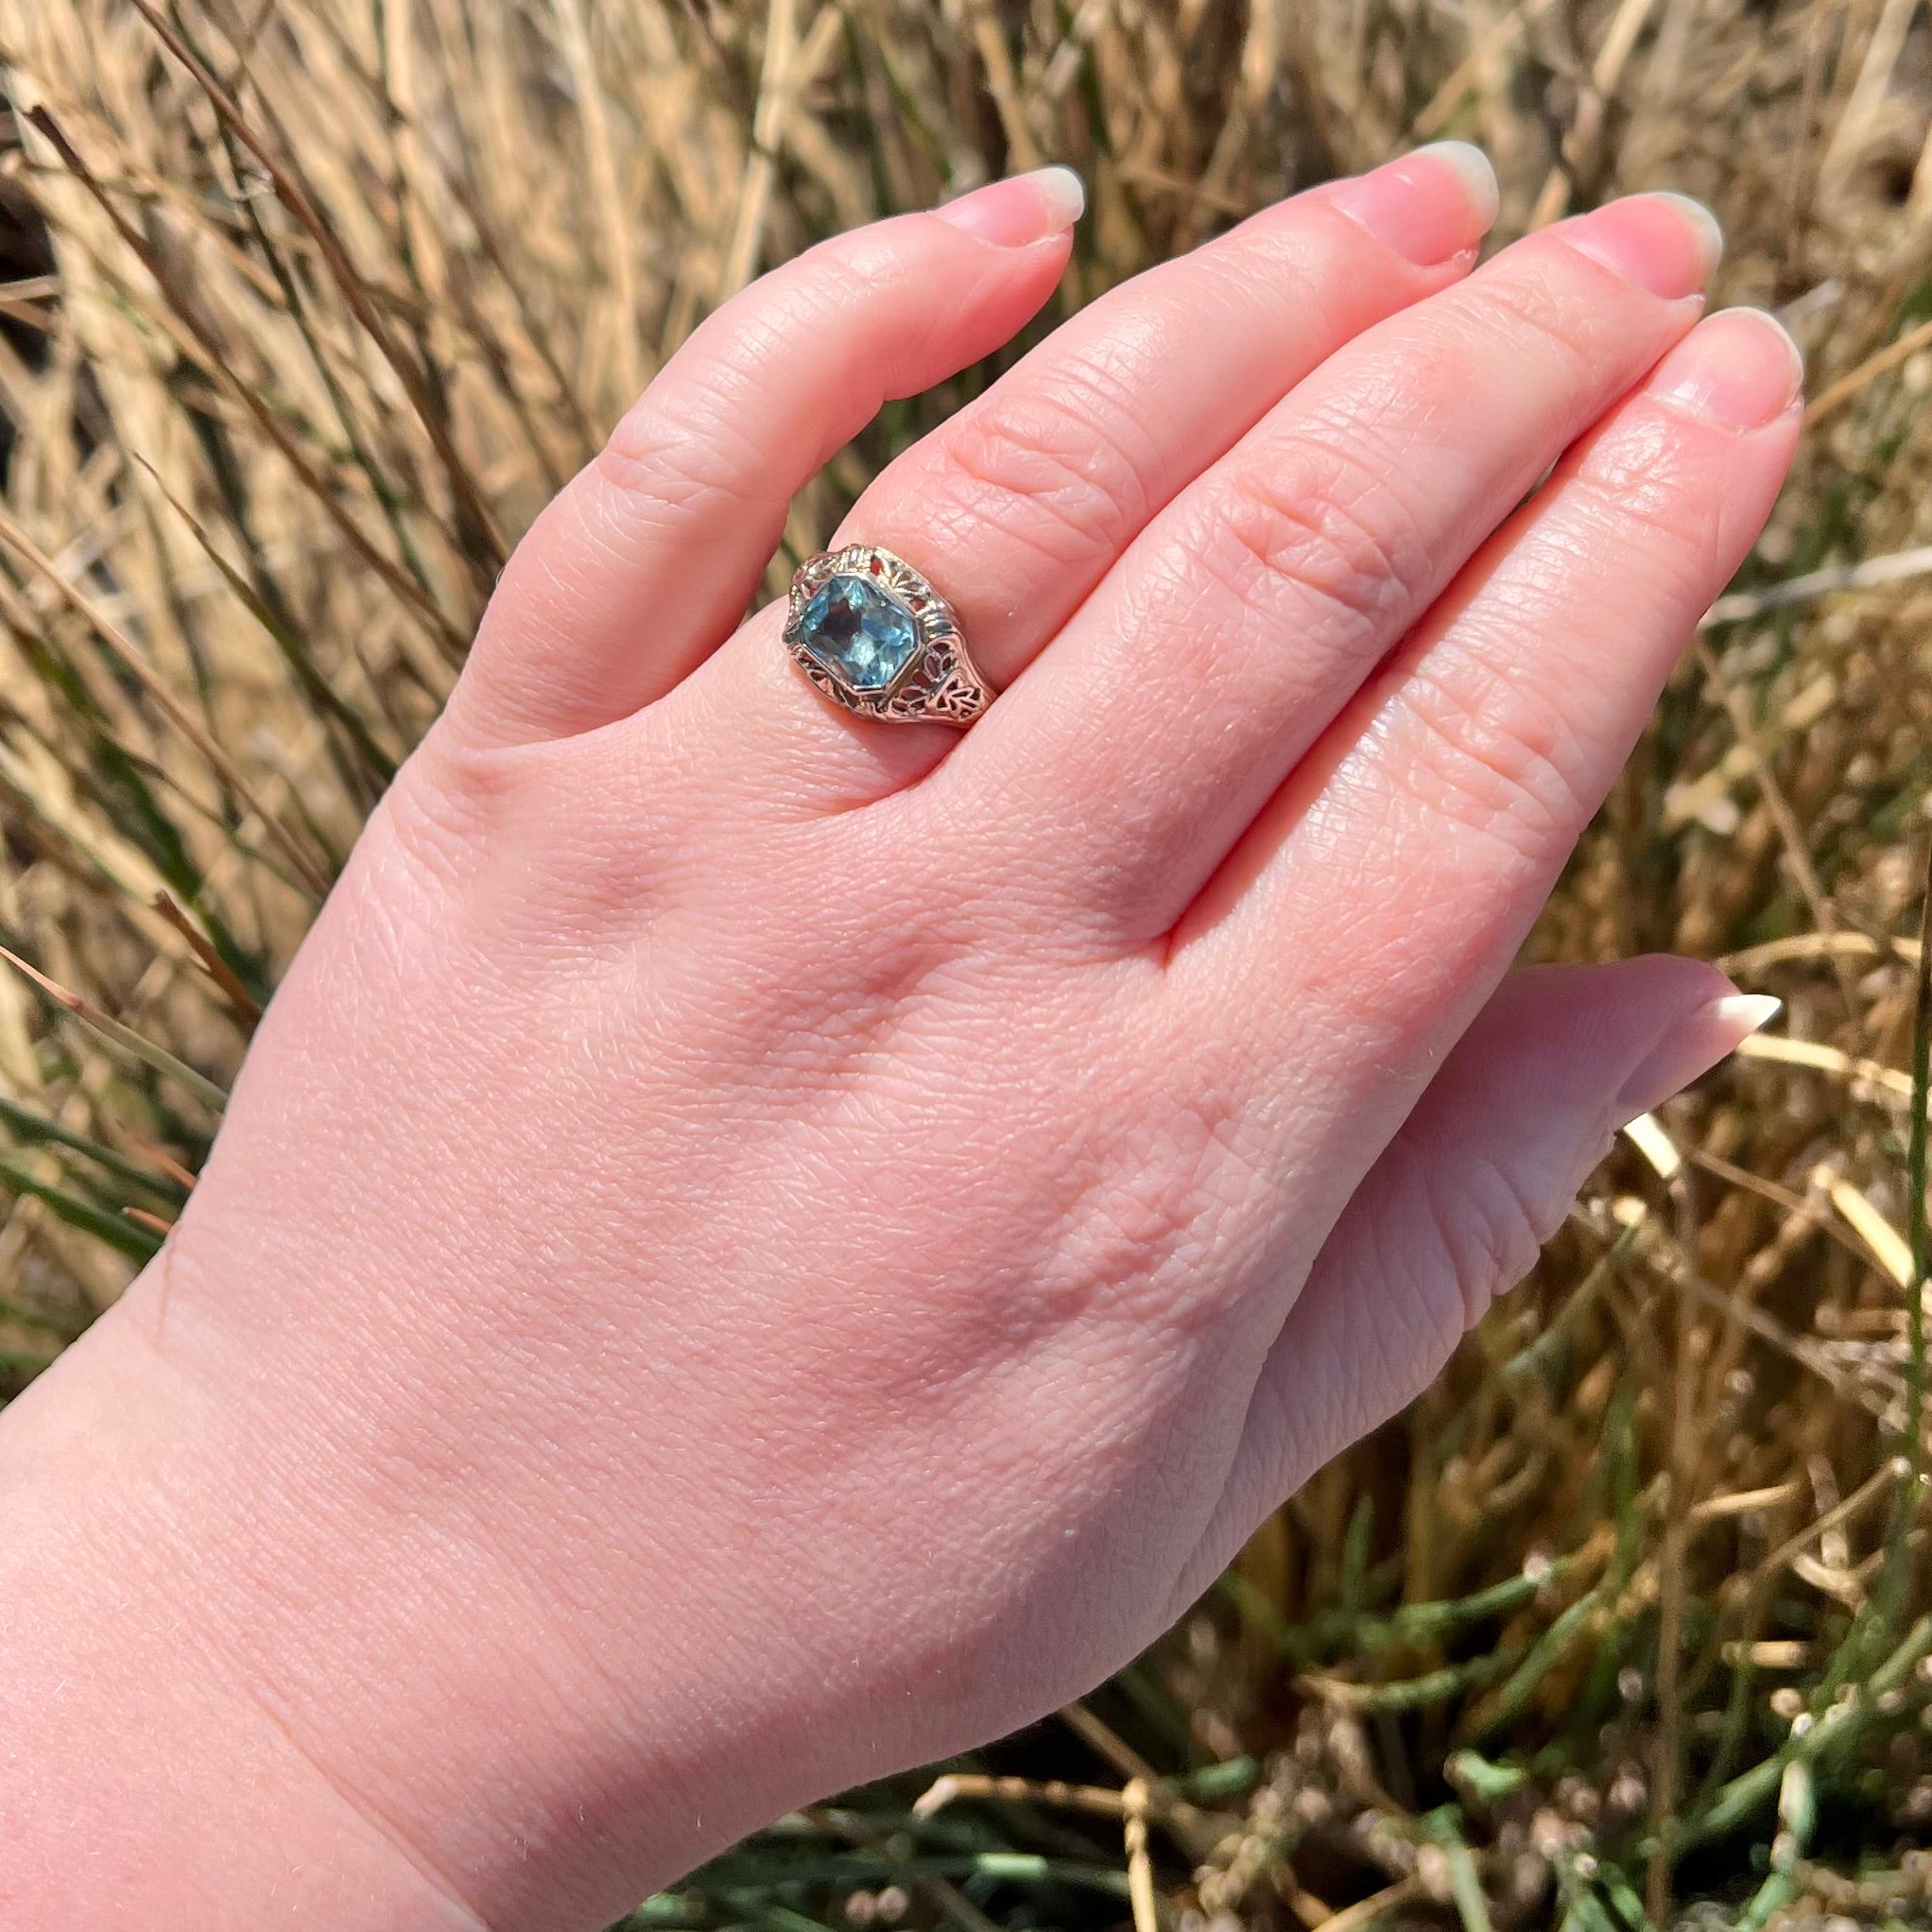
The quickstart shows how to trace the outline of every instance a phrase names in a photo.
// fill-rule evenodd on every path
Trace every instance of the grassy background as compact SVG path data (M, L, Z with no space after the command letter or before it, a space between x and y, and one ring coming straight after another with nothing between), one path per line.
M1718 295L1779 306L1811 354L1811 419L1793 481L1744 578L1714 614L1540 928L1537 953L1587 959L1661 945L1722 959L1744 986L1784 995L1786 1020L1609 1163L1539 1267L1411 1412L1314 1479L1179 1631L1084 1706L966 1765L923 1806L915 1778L784 1821L637 1915L662 1925L1276 1926L1635 1929L1688 1917L1759 1926L1794 1915L1923 1923L1932 1906L1932 1581L1919 1521L1911 1144L1920 854L1928 785L1932 309L1932 34L1912 0L0 0L0 941L50 979L0 975L0 1378L17 1389L111 1302L182 1202L252 1024L371 801L444 697L504 548L707 307L813 237L1047 158L1078 165L1093 197L1057 313L1278 195L1441 133L1480 140L1503 177L1501 239L1620 190L1672 184L1708 198L1732 236ZM997 371L888 411L797 503L786 547L811 551L871 473Z

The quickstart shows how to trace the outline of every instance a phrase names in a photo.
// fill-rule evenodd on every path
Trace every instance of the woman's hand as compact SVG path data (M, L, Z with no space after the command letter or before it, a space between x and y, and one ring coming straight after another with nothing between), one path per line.
M1534 234L1471 273L1494 189L1474 151L1437 149L1290 201L1097 302L873 484L841 536L895 549L948 594L1000 699L970 733L862 722L826 704L786 661L776 607L738 624L798 487L889 397L919 391L1006 340L1058 283L1078 196L1058 171L836 240L764 279L702 327L516 554L450 710L385 801L265 1023L192 1209L129 1297L9 1414L0 1598L19 1603L0 1689L8 1841L42 1848L39 1925L123 1923L102 1903L138 1899L149 1923L389 1925L588 1926L786 1805L997 1734L1082 1691L1159 1632L1298 1481L1424 1386L1473 1319L1527 1268L1618 1125L1706 1069L1763 1015L1707 967L1665 958L1502 977L1567 854L1628 753L1684 639L1760 529L1795 441L1800 368L1785 336L1751 313L1699 321L1716 232L1689 203L1638 198ZM47 1853L49 1821L77 1806L133 1822L72 1862Z

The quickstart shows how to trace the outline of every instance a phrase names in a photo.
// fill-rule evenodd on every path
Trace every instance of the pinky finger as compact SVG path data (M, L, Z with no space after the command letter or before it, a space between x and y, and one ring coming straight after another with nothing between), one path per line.
M1251 1398L1234 1466L1186 1587L1204 1586L1268 1513L1328 1458L1387 1420L1423 1389L1493 1300L1525 1277L1619 1128L1668 1098L1720 1061L1775 1012L1777 1001L1738 994L1713 966L1652 955L1613 964L1531 968L1507 980L1451 1054L1333 1228L1267 1359Z

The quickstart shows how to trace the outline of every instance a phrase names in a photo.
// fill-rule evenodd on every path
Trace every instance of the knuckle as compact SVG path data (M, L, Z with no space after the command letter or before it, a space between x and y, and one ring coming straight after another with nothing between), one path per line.
M761 452L763 445L742 426L765 420L766 413L755 395L758 378L724 361L716 371L702 410L691 416L670 415L647 394L625 415L592 459L591 473L597 483L625 508L628 522L654 522L671 515L680 521L719 509L741 509L749 506L782 513L785 500L777 490L760 490L759 479L778 473Z
M1129 1119L1089 1150L1088 1167L1061 1219L1042 1299L1050 1304L1073 1297L1137 1328L1152 1321L1173 1335L1217 1320L1221 1306L1212 1285L1225 1278L1225 1268L1208 1266L1210 1255L1228 1260L1266 1194L1248 1149L1233 1088L1209 1093L1197 1084L1144 1094Z
M1592 525L1604 534L1603 551L1613 552L1641 545L1647 582L1691 595L1722 572L1721 525L1704 506L1723 500L1722 475L1703 473L1668 419L1657 414L1630 423L1589 447L1574 473L1573 485L1590 508Z
M540 944L574 944L589 934L630 927L658 899L687 824L682 813L668 808L663 791L630 809L635 783L611 748L562 740L504 745L469 743L444 720L434 728L377 806L364 841L373 860L405 874L396 897L411 906L433 908L449 932L472 930L477 920L505 918L509 904L492 882L518 880L517 906L542 926Z
M936 440L931 514L984 528L989 523L1065 564L1120 549L1145 523L1160 488L1158 456L1131 428L1132 414L1123 406L1120 382L1102 361L1085 360L1058 374L1052 395L1035 387L1017 396L995 395L955 419Z
M907 262L902 227L889 220L867 224L824 237L801 252L789 263L767 271L751 288L774 291L824 288L866 287L903 275Z
M1350 630L1398 626L1410 612L1429 566L1418 525L1380 464L1344 450L1340 439L1302 440L1266 468L1248 467L1216 497L1199 548L1202 563L1228 595L1259 613L1277 618L1285 599L1309 598L1344 620Z
M787 401L795 382L801 343L840 344L836 362L864 379L893 359L886 327L868 295L906 280L907 265L902 238L876 228L830 238L741 291L702 323L664 374L626 412L593 460L592 469L620 498L681 511L750 505L784 510L786 493L764 485L785 471L770 459L770 428L797 413Z
M380 802L372 820L385 843L421 877L455 890L470 882L516 804L522 786L517 776L521 749L472 748L444 728L433 732Z
M1480 1160L1457 1174L1454 1199L1433 1199L1430 1204L1456 1288L1463 1328L1474 1328L1498 1297L1520 1283L1535 1266L1543 1248L1561 1224L1568 1203L1534 1199L1505 1161Z
M1487 329L1506 336L1508 350L1575 371L1592 361L1601 344L1606 322L1600 300L1571 271L1574 257L1566 243L1552 250L1535 250L1509 272L1499 273L1472 290L1471 302Z
M1490 669L1458 666L1456 682L1423 665L1412 670L1403 694L1404 712L1412 729L1413 791L1440 817L1532 864L1542 864L1575 840L1590 814L1568 774L1578 767L1575 733L1559 707Z

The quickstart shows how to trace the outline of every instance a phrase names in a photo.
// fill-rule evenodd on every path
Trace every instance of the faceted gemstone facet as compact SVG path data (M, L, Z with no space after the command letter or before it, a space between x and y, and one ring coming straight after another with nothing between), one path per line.
M855 575L838 574L827 580L807 602L799 621L799 638L809 653L853 690L871 692L888 690L920 646L917 621L900 603L868 580Z

